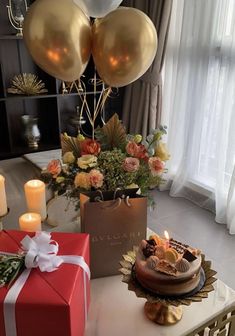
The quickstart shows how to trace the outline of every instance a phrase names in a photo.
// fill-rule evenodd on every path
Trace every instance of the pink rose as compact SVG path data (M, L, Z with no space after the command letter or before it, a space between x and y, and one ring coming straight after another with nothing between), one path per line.
M55 178L60 174L61 170L61 165L60 160L56 159L50 161L47 167L47 171L51 174L52 174L53 178Z
M155 176L163 172L164 168L164 162L161 161L160 158L156 157L150 157L148 161L149 167L153 176Z
M128 172L136 172L139 168L139 159L130 157L129 157L125 158L125 159L123 163L123 169Z
M126 146L126 151L129 155L134 156L136 156L136 154L138 150L138 146L135 142L131 141L130 140Z
M98 188L102 187L103 183L104 176L103 175L100 171L96 169L92 169L89 174L90 182L91 186L95 188Z

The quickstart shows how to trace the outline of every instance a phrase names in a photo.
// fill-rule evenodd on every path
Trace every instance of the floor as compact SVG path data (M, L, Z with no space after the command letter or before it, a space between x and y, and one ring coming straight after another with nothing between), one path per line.
M170 236L177 240L184 242L194 247L201 249L206 256L206 259L212 260L212 268L217 271L217 276L229 286L235 290L235 235L229 235L225 225L217 224L214 220L214 215L208 211L201 208L195 205L189 201L182 198L174 198L169 196L167 192L155 192L154 195L156 205L154 210L149 212L148 221L148 226L157 233L163 234L164 230L168 231Z

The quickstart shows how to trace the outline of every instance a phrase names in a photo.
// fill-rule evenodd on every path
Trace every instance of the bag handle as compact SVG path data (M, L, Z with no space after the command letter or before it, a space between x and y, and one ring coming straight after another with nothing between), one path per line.
M94 198L95 202L103 202L104 200L103 194L101 190L98 189L97 191L99 194L99 196L97 196Z
M121 195L121 197L116 198L117 192L121 190L121 188L116 188L114 192L113 198L113 202L112 203L108 205L102 204L101 207L102 209L107 210L114 210L118 208L121 204L121 201L124 200L125 204L129 207L131 207L131 204L129 200L130 197L129 196ZM99 194L99 196L96 196L94 200L97 202L104 203L104 199L103 194L101 190L97 190L97 191Z
M112 211L116 209L121 205L121 200L122 202L121 198L116 198L118 199L113 200L111 204L107 205L105 205L101 200L101 204L102 203L100 207L102 208L100 209L106 210L110 210Z

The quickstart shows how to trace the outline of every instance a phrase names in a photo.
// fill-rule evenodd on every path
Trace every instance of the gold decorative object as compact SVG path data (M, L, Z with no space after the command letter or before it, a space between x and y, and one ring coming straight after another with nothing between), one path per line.
M36 95L39 94L47 93L48 91L49 90L45 89L45 85L41 80L40 81L36 75L29 73L24 73L14 76L14 77L11 81L11 87L7 89L7 92L13 94Z
M161 297L149 291L140 285L133 274L133 268L135 263L138 247L134 246L132 251L128 251L127 254L123 255L123 260L119 262L121 266L120 271L123 275L122 281L128 284L128 289L135 292L136 296L147 299L144 310L147 317L152 321L159 324L164 325L169 325L177 323L182 317L182 309L181 305L189 305L193 302L201 302L203 299L208 297L208 293L214 290L213 283L217 280L214 276L217 272L211 269L211 261L205 261L205 255L202 254L202 268L205 274L205 282L201 289L196 293L190 296L180 297L179 298L173 297Z
M175 306L166 304L159 302L152 303L147 301L145 304L144 309L145 314L148 318L149 319L154 322L161 325L171 325L176 323L181 320L183 313L183 311L182 306Z
M28 147L31 148L37 149L38 148L38 144L40 140L41 136L40 131L38 127L38 118L30 115L22 115L21 118L22 123L24 127L23 134L22 134L24 139L27 143Z
M82 88L80 79L78 79L72 82L68 82L62 81L62 94L64 95L69 94L73 92L73 88L75 91L76 92L83 92L83 88ZM80 76L83 77L85 76Z
M16 37L17 36L23 36L23 27L24 17L28 9L27 1L25 0L8 0L9 4L7 6L8 17L11 24L17 31Z

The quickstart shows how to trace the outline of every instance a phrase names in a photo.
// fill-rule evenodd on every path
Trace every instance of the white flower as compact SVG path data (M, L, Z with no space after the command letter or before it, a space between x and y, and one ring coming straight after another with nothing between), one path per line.
M83 169L87 170L86 169L94 167L97 165L97 157L95 155L87 154L86 155L82 155L81 157L77 159L77 163L79 168Z

